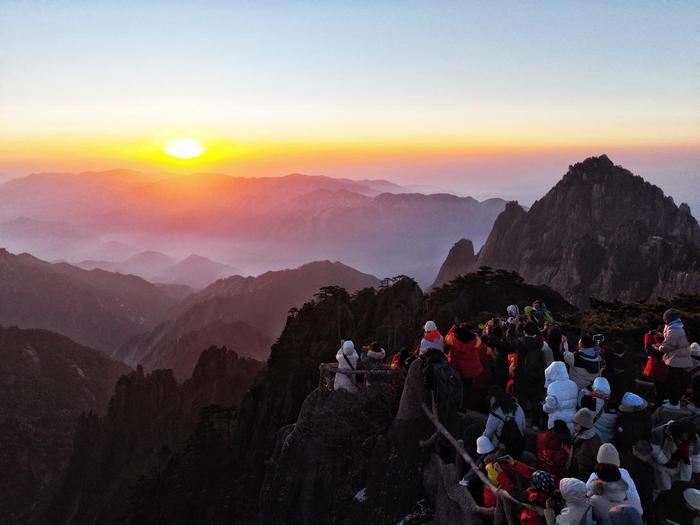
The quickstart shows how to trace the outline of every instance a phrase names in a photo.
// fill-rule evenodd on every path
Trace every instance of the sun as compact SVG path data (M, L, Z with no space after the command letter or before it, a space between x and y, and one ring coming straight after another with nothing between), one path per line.
M191 159L200 156L205 153L205 149L201 143L194 139L190 138L179 138L169 142L165 148L165 152L171 156L180 159Z

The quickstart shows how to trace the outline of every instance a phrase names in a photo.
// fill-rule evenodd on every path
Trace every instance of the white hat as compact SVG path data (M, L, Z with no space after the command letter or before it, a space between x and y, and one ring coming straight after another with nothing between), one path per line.
M692 488L688 488L683 491L683 496L687 504L696 511L700 510L700 490Z
M692 357L700 357L700 346L697 342L693 342L690 346L690 352Z
M355 350L353 341L349 340L348 340L344 342L342 347L343 353L347 355L351 355Z
M619 454L615 446L609 443L604 443L599 447L596 459L598 463L602 463L611 464L619 468L620 466L620 459Z
M424 326L424 330L425 332L429 332L437 330L437 327L435 322L430 320L426 322Z
M477 449L477 453L481 455L488 454L496 450L496 448L488 437L484 436L479 436L476 441Z

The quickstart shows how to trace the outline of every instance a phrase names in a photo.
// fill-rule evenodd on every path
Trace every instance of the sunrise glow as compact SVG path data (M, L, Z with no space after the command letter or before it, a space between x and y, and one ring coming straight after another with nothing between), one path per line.
M205 149L199 141L189 138L179 138L168 143L165 149L165 152L172 157L185 160L199 157L205 153Z

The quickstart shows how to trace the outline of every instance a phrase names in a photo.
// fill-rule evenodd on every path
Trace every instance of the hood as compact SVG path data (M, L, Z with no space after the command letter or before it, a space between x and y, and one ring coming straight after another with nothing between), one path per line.
M626 482L622 479L612 482L604 482L604 486L602 495L611 501L616 502L620 502L624 501L627 497L627 492L628 486Z
M353 341L349 340L343 342L343 344L341 349L344 354L349 356L355 353L355 350Z
M562 478L559 484L559 489L563 497L567 504L578 503L582 503L586 501L587 488L584 482L575 478Z
M563 362L559 361L553 361L545 370L545 387L547 387L556 381L565 380L569 380L569 375L566 366Z
M609 517L611 525L643 525L642 519L638 511L634 507L627 505L617 505L609 509Z
M592 388L593 392L601 395L607 397L609 397L611 393L611 388L609 383L607 379L603 377L597 377L593 382Z
M630 392L626 392L623 396L618 410L625 412L632 412L645 410L647 406L647 402L642 398L636 394Z

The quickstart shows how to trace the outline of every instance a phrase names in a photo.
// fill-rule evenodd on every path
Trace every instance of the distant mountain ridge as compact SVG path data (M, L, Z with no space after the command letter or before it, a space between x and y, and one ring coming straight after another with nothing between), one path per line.
M197 289L203 288L217 280L241 272L236 268L199 255L193 254L181 260L156 251L149 250L134 255L121 262L84 260L75 265L85 269L93 269L97 268L119 273L136 275L157 284L181 284Z
M117 240L124 244L125 255L106 259L122 261L134 254L133 245L182 257L181 248L187 245L187 251L231 264L249 274L256 274L270 268L294 267L312 260L338 260L377 275L410 274L426 285L432 280L447 249L459 238L468 236L478 247L486 239L496 216L505 208L505 200L491 199L481 202L472 198L443 194L423 195L383 180L354 180L296 174L280 177L245 178L213 173L160 177L116 171L101 173L31 175L0 184L0 220L10 221L20 216L46 222L64 221L77 230L89 232L88 239L75 239L70 231L50 239L38 237L30 243L11 237L23 250L40 253L44 258L77 261L96 258L88 253Z
M160 368L172 368L178 380L189 376L202 348L212 345L223 346L236 351L240 356L263 360L267 359L271 343L278 337L286 321L288 311L293 307L300 307L324 286L339 286L354 291L380 285L379 279L338 262L321 261L306 264L294 269L267 272L256 277L234 276L219 280L199 292L192 294L172 309L169 319L148 332L135 337L125 343L112 356L133 366L140 364L149 370Z
M630 301L700 292L700 227L686 204L678 206L657 187L612 162L607 156L601 155L573 165L561 181L527 211L514 202L509 203L495 221L492 231L474 263L460 267L462 272L482 266L518 271L528 282L547 284L560 292L570 301L580 306L586 306L590 297Z
M0 248L0 324L7 326L16 325L25 328L40 328L54 331L70 337L81 343L106 352L112 351L127 339L156 325L176 302L170 295L147 281L131 275L122 275L101 270L88 271L65 263L51 264L27 254L14 255Z

